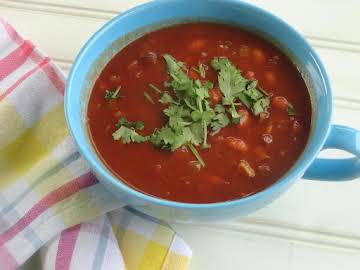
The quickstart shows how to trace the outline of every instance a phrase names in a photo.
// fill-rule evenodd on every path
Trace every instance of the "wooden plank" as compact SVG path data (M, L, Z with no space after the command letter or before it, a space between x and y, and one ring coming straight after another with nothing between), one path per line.
M10 8L2 8L2 15L15 26L22 35L30 39L54 59L58 62L61 68L68 71L74 58L87 39L100 27L105 23L104 19L84 17L79 17L68 15L50 14L42 11L22 10ZM358 75L355 69L347 68L357 66L360 61L360 54L346 47L342 50L341 48L327 48L322 41L319 47L316 39L310 39L328 67L329 72L333 81L336 104L340 106L348 106L358 108L360 100L356 93ZM82 30L71 31L71 29L80 29ZM55 35L52 33L62 33Z
M310 0L292 1L290 5L284 4L283 0L275 0L271 1L261 0L256 0L252 1L248 0L246 1L268 10L287 21L297 29L308 37L316 37L332 43L345 42L350 46L355 46L358 48L360 44L360 38L357 27L355 27L358 23L358 12L360 9L360 2L355 0L348 0L345 5L340 1L330 1L324 0L314 1ZM83 2L76 0L66 0L56 3L52 0L0 0L0 5L21 9L40 10L45 10L48 12L71 14L75 16L87 16L97 18L108 19L125 10L136 5L147 2L147 0L124 0L120 1L114 0L103 0L105 1L90 0L86 1L86 6Z

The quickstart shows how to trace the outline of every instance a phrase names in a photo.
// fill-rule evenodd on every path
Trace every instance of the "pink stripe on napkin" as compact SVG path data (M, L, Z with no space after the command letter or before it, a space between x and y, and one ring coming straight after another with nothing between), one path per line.
M17 268L18 267L18 263L17 262L8 251L6 248L0 246L0 265L2 270L13 270Z
M69 270L70 266L71 260L75 246L76 241L80 231L81 225L77 225L73 227L66 230L61 233L58 246L55 265L55 270Z
M67 198L83 189L93 185L97 183L95 176L89 172L67 183L66 184L50 193L36 204L16 223L6 231L0 235L0 247L13 238L45 211L55 204Z
M19 85L23 82L38 70L42 68L50 62L50 60L49 58L45 58L44 60L37 65L32 69L27 72L15 82L12 86L7 89L1 94L0 95L0 101L2 100L8 95L15 89L16 89L18 85Z
M0 81L7 77L23 64L29 57L32 53L34 49L34 47L31 43L27 42L24 42L24 43L4 58L0 60Z

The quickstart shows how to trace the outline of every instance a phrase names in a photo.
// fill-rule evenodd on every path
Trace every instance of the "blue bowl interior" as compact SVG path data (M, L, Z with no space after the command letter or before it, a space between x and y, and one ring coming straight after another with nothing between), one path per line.
M200 208L219 207L230 204L242 203L263 196L300 177L316 156L322 147L329 131L331 117L332 101L330 82L322 62L308 43L294 30L280 19L263 10L248 4L233 0L221 0L192 1L190 7L190 2L186 0L160 0L143 5L130 10L113 19L97 32L82 49L77 58L68 79L65 100L65 112L70 130L82 154L87 160L95 172L103 181L107 181L115 190L124 191L146 201L171 207ZM103 68L114 55L123 47L133 40L147 32L168 25L185 21L208 21L221 22L239 26L259 34L270 40L279 47L292 59L302 74L308 86L312 101L313 110L311 135L308 143L303 153L291 170L274 184L263 191L245 198L228 202L209 204L192 204L167 201L149 196L134 190L114 177L97 156L88 136L86 125L86 115L88 99L95 81Z

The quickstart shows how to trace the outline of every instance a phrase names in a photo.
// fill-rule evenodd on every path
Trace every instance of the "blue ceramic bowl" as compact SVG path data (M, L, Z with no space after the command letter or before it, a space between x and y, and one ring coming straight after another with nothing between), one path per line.
M360 136L358 131L346 127L331 125L332 103L332 94L330 80L323 64L318 56L304 38L285 22L271 14L261 9L246 3L233 0L205 0L199 1L177 0L162 0L152 2L139 6L119 15L104 26L86 43L77 58L67 82L65 101L65 109L68 125L82 155L88 162L100 181L113 193L119 198L119 202L125 203L143 212L162 219L187 221L217 219L223 219L247 214L266 205L277 197L293 183L301 177L312 179L333 180L344 180L356 178L360 175ZM170 201L146 195L131 188L116 177L109 171L96 154L90 141L86 126L86 115L88 98L95 80L105 65L120 49L133 40L146 32L171 24L178 23L184 21L213 21L224 22L254 31L270 40L279 47L295 62L307 83L311 97L313 109L310 139L303 153L296 163L284 176L271 186L260 192L245 198L226 202L206 204L193 204ZM341 160L333 160L315 159L323 148L336 148L346 150L357 157Z

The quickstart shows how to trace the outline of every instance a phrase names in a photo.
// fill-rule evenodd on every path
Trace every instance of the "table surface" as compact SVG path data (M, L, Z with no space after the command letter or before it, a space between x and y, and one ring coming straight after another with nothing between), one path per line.
M214 224L173 225L193 249L193 260L190 269L243 269L247 270L268 269L286 270L309 269L360 269L360 181L354 181L339 183L299 180L287 193L272 204L250 216L224 223ZM331 76L334 89L334 122L351 126L360 129L360 105L359 89L360 41L360 0L339 1L331 0L310 0L292 1L285 4L283 0L257 0L251 2L270 11L286 20L306 37L323 59ZM0 0L0 15L16 27L22 35L31 40L55 60L64 71L68 72L74 58L83 44L91 35L96 30L112 17L129 8L145 1L133 0L64 0L60 1L50 0ZM336 157L344 153L333 152L329 154Z

